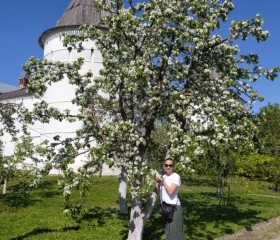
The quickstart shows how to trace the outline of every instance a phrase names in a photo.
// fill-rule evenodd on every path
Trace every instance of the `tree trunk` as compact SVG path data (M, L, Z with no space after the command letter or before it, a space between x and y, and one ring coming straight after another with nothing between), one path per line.
M276 192L280 191L280 182L278 181L276 181L275 186L275 191L278 191Z
M3 190L3 195L6 194L7 190L7 179L5 179L4 182L2 190Z
M217 186L216 194L217 198L221 199L223 196L223 184L222 173L222 169L221 156L222 155L218 154L218 171Z
M119 185L119 213L122 215L128 215L127 204L126 195L127 197L127 185L126 180L127 174L126 170L122 165L121 172L118 177Z
M223 196L223 185L222 181L223 183L222 177L220 173L218 173L217 187L216 194L217 198L222 198Z
M133 199L132 201L132 205L130 214L130 218L129 231L127 240L142 240L144 225L144 217L141 209L141 207L142 209L140 200L136 199Z
M129 231L127 240L142 240L144 227L147 221L150 217L153 209L157 200L157 189L155 188L150 197L143 211L141 210L142 208L142 204L141 200L137 199L136 198L132 200L132 205L131 209L130 218Z

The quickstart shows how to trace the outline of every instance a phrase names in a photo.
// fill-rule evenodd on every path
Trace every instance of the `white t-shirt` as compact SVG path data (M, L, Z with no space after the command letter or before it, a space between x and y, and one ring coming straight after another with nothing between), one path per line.
M173 172L170 176L166 175L167 174L163 175L163 179L168 186L171 186L172 183L176 184L178 187L172 195L170 197L166 190L161 184L160 188L161 196L161 201L165 201L167 203L171 204L175 204L180 205L180 202L178 196L179 187L181 184L180 176L176 173Z

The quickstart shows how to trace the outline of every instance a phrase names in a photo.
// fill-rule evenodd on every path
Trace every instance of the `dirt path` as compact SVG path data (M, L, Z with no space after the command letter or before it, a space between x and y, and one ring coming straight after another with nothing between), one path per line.
M244 229L239 231L234 234L230 235L228 235L215 239L216 240L280 240L280 217L277 217L261 223L257 224L253 226L249 229Z

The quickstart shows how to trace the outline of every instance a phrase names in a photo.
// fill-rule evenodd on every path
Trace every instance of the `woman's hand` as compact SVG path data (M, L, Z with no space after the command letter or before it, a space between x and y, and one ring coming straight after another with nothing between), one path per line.
M162 184L163 180L160 176L155 176L155 185L157 190L159 191L160 185Z
M155 178L157 183L161 184L163 182L163 178L159 176L156 176Z

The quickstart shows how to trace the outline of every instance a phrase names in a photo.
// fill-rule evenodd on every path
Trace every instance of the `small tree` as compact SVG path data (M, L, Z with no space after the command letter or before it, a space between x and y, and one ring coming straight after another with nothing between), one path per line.
M11 138L9 140L14 142L17 140L16 135L18 134L18 130L16 126L16 117L15 117L20 108L20 105L7 103L0 103L0 123L1 121L0 130L0 136L6 135L10 135ZM11 157L7 156L4 155L5 141L4 143L1 139L0 142L0 183L2 187L2 190L3 194L6 194L8 181L13 178L16 174L17 170L16 167L16 163Z
M32 120L31 116L27 113L30 111L21 104L11 103L7 102L7 103L4 102L0 104L0 133L1 137L0 144L0 183L3 187L3 195L7 192L8 181L9 181L15 178L19 180L22 184L22 189L24 192L28 192L33 188L37 186L40 181L43 174L47 174L51 168L50 164L45 162L48 150L45 146L45 141L39 145L34 144L27 130L28 129L27 124L31 124ZM13 142L14 144L13 149L9 149L9 155L4 151L7 142Z
M9 163L3 154L3 145L1 141L1 145L0 147L1 151L0 156L0 183L2 187L2 193L5 194L6 194L7 190L7 184L9 178L10 180L10 175L12 175L11 173L11 169L9 165L8 165Z
M12 154L6 157L3 153L3 145L1 145L0 164L0 182L3 187L3 194L6 194L9 180L16 179L20 182L20 190L27 194L32 189L38 186L40 182L43 175L48 173L49 169L48 164L44 165L40 157L36 157L35 152L39 150L32 142L30 137L28 135L20 137L15 144L15 148Z
M82 51L82 42L88 39L94 40L102 53L104 67L93 81L91 72L81 75L79 71L83 61L80 59L72 64L43 61L31 58L25 67L29 77L28 91L38 97L43 96L48 84L58 81L66 74L70 83L77 87L76 95L72 102L79 107L80 111L77 117L83 124L76 137L57 142L65 147L53 152L52 161L58 164L70 181L65 186L67 193L78 180L90 175L92 167L97 168L105 162L118 167L122 170L131 190L131 207L128 240L142 239L144 225L150 216L157 198L153 184L154 170L150 168L151 159L147 158L154 128L158 120L163 119L166 123L166 136L169 143L166 148L166 154L170 154L178 159L178 165L185 166L193 158L203 154L203 146L209 144L214 147L222 147L234 146L238 141L246 145L251 143L254 126L250 114L237 99L243 93L252 101L259 99L257 94L248 83L256 81L261 75L273 80L279 68L268 70L257 66L259 57L255 54L243 55L239 54L239 48L232 42L237 39L245 40L251 35L259 41L265 41L269 34L261 28L263 22L258 14L255 18L239 22L233 21L230 26L228 36L224 38L216 33L234 7L230 0L221 1L157 0L142 2L126 1L129 7L125 8L121 0L94 1L97 8L111 13L100 22L100 26L108 26L107 32L101 31L98 27L82 26L80 34L65 37L65 44L72 45ZM43 102L35 107L32 118L43 121L46 116L58 119L71 119L72 115L68 112L62 113ZM82 149L87 151L89 161L79 170L80 178L71 172L69 165ZM252 70L243 64L253 65ZM188 156L191 151L192 158Z

